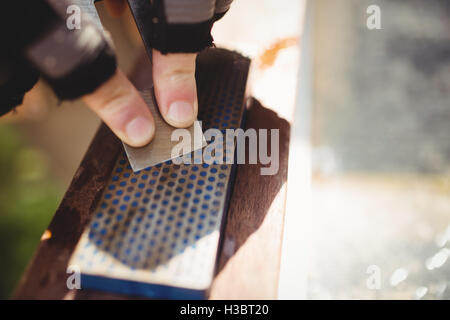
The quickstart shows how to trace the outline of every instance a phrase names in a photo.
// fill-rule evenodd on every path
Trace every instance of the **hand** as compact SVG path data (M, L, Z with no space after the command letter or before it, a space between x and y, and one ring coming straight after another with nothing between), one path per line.
M148 144L155 134L155 128L152 116L147 106L138 92L131 83L121 71L117 71L115 75L91 94L83 96L83 100L111 129L120 139L131 146L138 147ZM153 50L153 77L156 99L163 118L172 126L182 128L190 126L197 117L198 109L197 95L195 77L195 64L196 54L186 53L176 53L163 55L158 50ZM111 15L117 16L123 12L126 7L126 0L106 0L106 7Z

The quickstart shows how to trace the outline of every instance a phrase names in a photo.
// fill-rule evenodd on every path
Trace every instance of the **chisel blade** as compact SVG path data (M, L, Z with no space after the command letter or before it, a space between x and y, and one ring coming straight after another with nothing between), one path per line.
M176 157L186 155L207 145L202 131L201 122L195 121L193 125L186 129L177 129L167 124L160 114L155 104L154 96L151 89L140 91L142 97L149 107L155 122L155 135L152 141L147 146L136 148L132 147L124 143L124 147L131 167L135 173L136 172L151 166L170 160ZM175 133L172 138L173 130L184 130ZM172 154L173 150L182 152Z

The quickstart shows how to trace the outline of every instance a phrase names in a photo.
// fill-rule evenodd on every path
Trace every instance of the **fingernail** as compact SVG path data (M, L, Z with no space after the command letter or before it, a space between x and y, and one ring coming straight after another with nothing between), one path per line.
M169 109L167 115L168 118L174 122L180 124L190 123L193 119L194 115L194 109L192 104L185 101L176 101L171 104L170 103Z
M150 142L151 138L152 138L154 129L153 125L149 119L141 116L140 116L130 121L126 126L126 133L133 146L142 146Z

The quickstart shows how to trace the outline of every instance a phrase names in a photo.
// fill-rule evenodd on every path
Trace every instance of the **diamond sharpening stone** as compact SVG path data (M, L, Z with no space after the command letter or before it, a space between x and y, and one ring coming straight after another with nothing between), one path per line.
M234 177L235 164L217 163L208 164L201 160L207 158L209 146L189 154L194 160L192 164L176 164L170 160L134 173L125 154L119 156L87 228L83 233L68 264L80 267L82 289L89 288L135 296L176 299L203 299L207 297L214 275ZM221 49L212 48L204 51L198 56L196 76L199 98L199 118L202 122L204 131L214 127L224 133L226 129L236 129L242 127L245 112L244 97L250 60L237 53ZM233 155L236 144L234 140L231 149L221 146L216 156L227 158Z

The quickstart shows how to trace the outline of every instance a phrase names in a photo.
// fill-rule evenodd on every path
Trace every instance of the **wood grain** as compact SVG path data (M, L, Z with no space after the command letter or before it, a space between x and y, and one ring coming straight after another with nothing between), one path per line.
M262 106L258 101L253 99L247 117L246 129L279 129L280 145L279 171L276 175L264 176L260 174L261 164L250 164L238 165L237 174L233 192L230 203L227 223L218 265L218 271L213 283L210 296L211 299L275 299L277 294L284 218L290 125L286 120L279 118L275 112ZM268 150L272 150L269 143Z
M112 169L117 157L121 150L121 143L103 123L97 132L68 189L47 230L48 238L42 240L33 259L21 281L14 295L15 299L63 299L68 291L66 284L67 275L66 270L69 259L86 225L89 221L92 212L96 207L99 198Z

